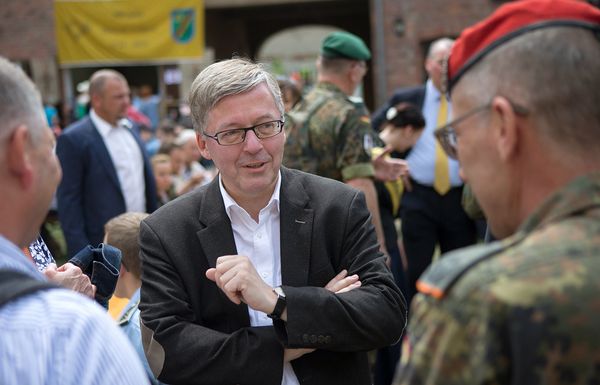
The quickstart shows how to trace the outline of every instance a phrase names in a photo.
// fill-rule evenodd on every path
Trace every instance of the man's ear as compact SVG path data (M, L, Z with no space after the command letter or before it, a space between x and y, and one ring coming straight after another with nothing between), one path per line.
M7 168L10 174L17 179L23 188L28 188L31 186L33 179L33 167L29 150L29 139L30 135L29 130L26 125L22 124L17 127L9 138L6 145L6 154Z
M362 76L361 70L362 71L361 67L359 65L353 64L350 68L350 76L352 83L360 83L362 79L363 74Z
M202 157L206 159L212 159L209 151L207 147L206 138L201 134L196 133L196 136L197 140L197 144L200 150Z
M517 117L511 104L505 97L497 96L492 99L491 106L492 111L496 117L497 123L492 123L492 133L496 142L495 144L500 158L504 161L508 160L517 153L520 143L519 144L520 139L517 121Z

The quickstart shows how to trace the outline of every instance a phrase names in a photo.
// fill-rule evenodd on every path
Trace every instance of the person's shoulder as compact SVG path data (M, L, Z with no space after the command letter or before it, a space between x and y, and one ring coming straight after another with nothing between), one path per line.
M24 315L23 322L20 327L39 326L38 322L41 318L47 323L55 322L60 325L62 319L75 320L95 319L99 314L102 315L103 311L91 300L79 294L63 288L49 288L26 295L12 301L1 310L11 313L16 317ZM33 320L33 325L26 324L28 320Z
M91 119L89 115L87 115L65 127L62 135L72 135L75 133L80 133L89 130L94 127Z
M427 269L419 279L417 283L417 288L419 292L426 295L440 300L445 299L458 283L462 279L468 274L480 274L475 271L475 267L482 264L485 261L503 252L509 246L504 242L498 241L487 244L480 244L452 251L444 255Z
M95 128L89 116L86 116L66 127L61 134L57 139L57 145L60 146L67 141L80 148L87 143L91 143L93 137L92 135L95 129Z
M426 87L423 83L422 85L412 86L399 88L395 90L393 96L413 95L414 94L424 93L426 89Z
M395 90L390 99L390 104L397 104L401 102L408 101L414 103L420 98L424 97L426 90L426 85L419 85L417 86L413 86L400 88Z
M74 337L78 332L80 338L89 338L98 333L107 333L106 337L116 334L116 326L103 309L90 299L82 295L63 288L51 288L38 291L18 298L3 306L0 310L0 326L4 331L25 332L37 333L41 331L48 335L60 335L65 332Z
M600 263L596 257L597 243L589 229L593 227L590 223L573 218L549 225L529 233L518 232L501 241L473 246L453 251L444 255L437 261L420 277L417 286L421 293L442 300L448 297L463 299L475 292L483 292L487 290L494 293L489 295L501 301L513 303L526 301L530 302L556 289L538 283L568 279L568 268L583 271L600 270ZM586 283L579 278L579 284L583 291ZM583 235L580 239L577 235Z

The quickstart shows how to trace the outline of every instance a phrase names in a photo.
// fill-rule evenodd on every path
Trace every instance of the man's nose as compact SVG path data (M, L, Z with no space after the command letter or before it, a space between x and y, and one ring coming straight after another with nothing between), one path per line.
M246 133L246 137L244 143L244 149L249 152L255 152L263 148L261 141L256 135L253 130L248 130Z

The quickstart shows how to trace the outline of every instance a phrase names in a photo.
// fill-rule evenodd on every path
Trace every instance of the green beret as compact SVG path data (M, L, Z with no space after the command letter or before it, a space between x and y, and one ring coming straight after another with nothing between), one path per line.
M365 61L371 59L371 52L360 37L347 32L333 32L324 39L321 48L321 55L326 58L343 58L347 59Z

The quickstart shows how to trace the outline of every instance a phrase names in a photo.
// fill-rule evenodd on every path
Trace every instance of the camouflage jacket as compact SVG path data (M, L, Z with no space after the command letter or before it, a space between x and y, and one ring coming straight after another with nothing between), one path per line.
M285 148L283 164L288 167L342 181L360 177L373 177L374 169L370 162L370 156L367 152L368 144L372 143L372 130L368 116L363 115L341 90L329 83L320 83L286 116L286 132L287 138Z
M526 220L514 235L502 241L455 251L442 258L425 272L418 284L421 294L416 296L411 309L409 327L394 384L583 384L600 383L600 173L578 178L553 195Z

